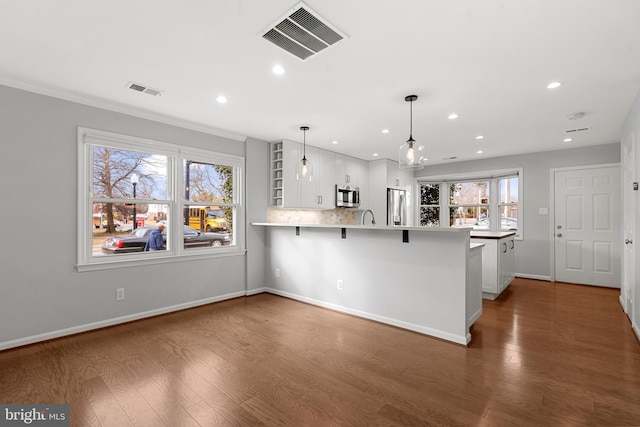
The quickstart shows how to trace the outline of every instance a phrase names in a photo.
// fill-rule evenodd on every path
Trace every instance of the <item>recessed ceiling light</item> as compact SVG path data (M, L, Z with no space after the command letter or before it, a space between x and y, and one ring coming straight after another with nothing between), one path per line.
M339 143L339 141L335 140L333 140L332 143L333 144L335 145Z
M479 150L475 153L479 154L483 154L483 150Z
M382 132L384 134L388 134L390 132L389 129L383 129Z
M567 142L571 142L572 140L572 138L566 138L562 141Z
M476 140L480 140L484 139L484 136L483 135L479 135L475 137Z
M221 95L216 98L217 103L224 104L228 102L228 99L224 96Z
M286 71L283 66L279 65L275 65L272 69L272 72L277 75L283 75Z
M561 82L555 81L557 82L552 82L547 85L547 88L550 89L554 89L560 87L562 84L562 82Z
M448 119L453 120L453 119L457 119L459 117L458 114L454 113L451 113L448 117Z
M372 155L373 157L377 157L380 155L377 153L373 153Z

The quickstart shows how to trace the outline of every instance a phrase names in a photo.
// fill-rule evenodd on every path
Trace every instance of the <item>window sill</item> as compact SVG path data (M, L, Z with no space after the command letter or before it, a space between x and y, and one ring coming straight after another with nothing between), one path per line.
M78 272L84 272L104 270L153 265L196 260L237 256L245 256L246 250L239 248L227 250L221 250L213 252L200 252L192 254L157 256L129 259L120 259L116 260L112 259L98 261L90 263L78 264L76 268Z

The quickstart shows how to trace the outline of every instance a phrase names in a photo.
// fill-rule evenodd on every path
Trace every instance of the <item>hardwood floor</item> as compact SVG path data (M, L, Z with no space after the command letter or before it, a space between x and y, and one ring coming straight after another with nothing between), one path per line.
M72 426L205 426L234 425L351 426L396 425L543 426L640 425L640 347L618 302L619 290L517 279L497 301L484 301L484 312L472 330L473 340L468 348L400 329L267 294L232 300L20 348L0 352L0 403L70 403Z

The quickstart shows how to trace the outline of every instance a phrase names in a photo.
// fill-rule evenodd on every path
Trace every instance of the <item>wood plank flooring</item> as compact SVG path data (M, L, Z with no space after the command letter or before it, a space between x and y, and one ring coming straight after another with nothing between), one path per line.
M618 302L619 290L517 279L498 300L483 302L484 312L472 330L473 340L468 348L404 330L267 294L232 300L33 345L0 352L0 403L70 403L72 426L275 426L362 426L385 425L414 426L445 425L494 426L640 426L640 347Z

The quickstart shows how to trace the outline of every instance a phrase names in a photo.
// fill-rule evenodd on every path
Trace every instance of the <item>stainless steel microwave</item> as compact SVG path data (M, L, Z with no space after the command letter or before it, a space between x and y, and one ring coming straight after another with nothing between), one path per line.
M342 186L336 184L336 207L350 208L354 208L360 206L360 192L358 187Z

